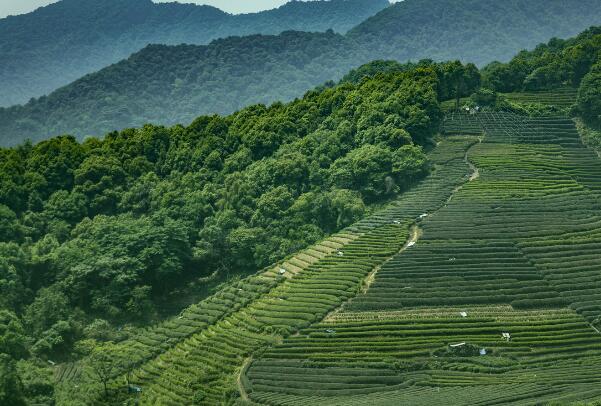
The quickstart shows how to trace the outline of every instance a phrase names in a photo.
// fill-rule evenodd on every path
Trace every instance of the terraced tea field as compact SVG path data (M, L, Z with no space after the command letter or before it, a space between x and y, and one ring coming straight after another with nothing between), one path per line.
M255 357L246 370L245 391L255 403L272 405L319 404L345 405L448 404L539 404L547 402L565 403L601 399L601 335L597 329L601 320L601 197L598 193L601 167L593 152L583 147L572 121L562 118L531 119L506 113L481 113L475 116L454 113L446 118L447 142L460 138L460 134L481 134L482 141L471 146L467 157L477 175L458 188L439 210L421 210L429 215L417 220L421 236L412 246L388 259L379 267L368 289L342 305L341 309Z
M521 104L539 104L553 106L562 109L568 108L576 102L577 94L577 88L566 87L553 90L545 91L526 92L516 93L510 93L502 94L510 101Z
M230 311L219 320L206 328L197 328L195 333L182 339L171 348L144 362L133 374L133 381L144 388L141 404L184 404L195 398L202 403L213 404L223 402L246 383L245 370L254 354L279 343L284 339L321 320L365 288L371 274L384 262L400 251L407 250L411 222L425 210L435 210L442 206L455 189L468 178L468 168L463 160L466 149L477 140L468 138L458 138L444 142L448 148L438 150L431 155L437 166L432 176L397 202L323 242L242 283L238 289L245 293L247 284L259 279L265 280L270 289L237 310ZM157 348L152 342L147 342L149 348Z
M570 87L557 88L557 89L541 91L520 92L508 93L500 93L501 96L512 103L524 106L531 106L535 105L550 108L558 114L567 114L572 106L576 103L577 97L578 89ZM445 113L452 114L456 109L456 100L448 100L441 103L441 107ZM460 98L459 106L462 107L470 103L470 97ZM472 133L470 127L463 127L464 133ZM447 131L452 131L452 128L447 128Z
M594 153L583 146L572 121L559 117L532 119L505 113L480 113L476 115L450 113L444 122L445 138L429 155L434 167L431 176L387 206L336 235L268 269L227 287L220 293L185 311L178 317L120 344L120 349L135 366L129 378L142 388L140 405L224 404L307 405L429 405L436 404L471 405L564 403L601 400L601 164ZM112 386L122 385L123 377L116 376Z

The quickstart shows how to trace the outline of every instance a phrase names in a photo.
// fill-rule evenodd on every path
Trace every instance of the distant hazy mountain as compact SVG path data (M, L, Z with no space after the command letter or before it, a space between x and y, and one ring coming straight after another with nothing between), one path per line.
M293 1L277 9L253 14L231 15L213 7L174 3L155 4L150 0L63 0L28 14L0 19L0 107L26 102L32 97L39 97L67 84L80 77L123 59L151 43L170 44L206 44L215 39L234 35L265 34L278 34L285 30L323 31L330 29L343 33L389 5L388 0L341 0L305 2Z
M127 59L76 81L44 97L34 100L23 106L0 108L0 143L9 144L28 138L38 140L54 134L70 133L80 135L103 134L110 130L142 125L149 122L165 124L187 123L203 113L228 113L250 104L295 99L307 90L332 78L340 77L352 67L368 59L357 52L348 39L331 31L324 33L308 33L292 31L275 36L256 35L218 40L206 46L183 45L177 46L151 45Z
M513 57L517 51L532 47L553 37L570 37L593 25L601 24L601 1L596 0L406 0L382 11L350 31L348 37L356 40L375 57L401 60L427 58L439 60L460 59L483 65L494 60L506 61Z
M529 48L553 36L571 36L594 24L601 24L601 0L424 0L405 0L383 10L346 34L289 32L276 36L235 37L217 41L205 46L150 46L126 59L23 106L0 109L0 144L15 144L27 138L38 140L54 135L68 133L80 136L101 135L106 132L149 122L164 124L187 123L198 115L210 113L228 113L252 103L268 103L278 100L287 101L330 79L337 80L351 68L374 59L393 58L402 61L429 58L438 60L459 58L482 65L495 59L507 60L520 49ZM287 7L301 7L297 2Z

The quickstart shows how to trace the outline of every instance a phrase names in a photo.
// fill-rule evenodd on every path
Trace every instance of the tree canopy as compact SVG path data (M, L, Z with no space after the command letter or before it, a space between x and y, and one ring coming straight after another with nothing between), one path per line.
M580 116L587 123L596 127L601 124L601 27L592 27L575 37L565 40L554 38L547 43L539 45L531 51L522 51L506 64L495 62L482 69L483 86L491 90L503 92L550 90L565 87L578 89L578 97L572 113Z

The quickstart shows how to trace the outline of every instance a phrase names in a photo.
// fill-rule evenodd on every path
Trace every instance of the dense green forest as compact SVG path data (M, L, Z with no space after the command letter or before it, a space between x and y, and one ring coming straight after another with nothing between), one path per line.
M54 397L53 381L48 362L68 361L88 354L99 342L124 340L135 329L166 316L162 305L187 297L193 302L202 296L194 286L252 273L349 225L425 176L431 168L424 151L430 147L442 119L439 101L470 94L481 85L477 67L458 62L435 64L426 61L416 65L377 62L354 71L337 85L327 84L288 104L254 105L228 116L200 116L188 126L163 127L150 125L107 134L104 139L90 138L80 143L72 136L61 136L33 145L29 143L0 150L0 370L0 404L21 404L26 397L36 404L52 404Z
M44 95L81 77L118 61L152 43L174 45L183 44L206 44L215 39L236 35L267 34L278 34L285 30L322 31L329 29L343 33L389 5L388 0L342 0L305 2L293 1L277 9L252 14L232 15L213 7L176 3L154 3L150 0L63 0L28 14L0 19L0 80L2 87L0 94L0 106L8 106L27 102L30 98Z
M406 0L386 8L345 35L329 32L317 34L287 32L277 36L267 35L222 39L205 46L150 46L122 61L78 80L48 95L31 101L25 105L0 110L0 144L15 145L26 139L36 141L60 134L72 134L79 138L142 125L147 122L168 125L179 123L188 124L199 114L228 114L249 104L291 100L327 80L338 80L352 68L375 59L391 58L402 62L427 58L436 60L461 59L483 64L497 60L507 60L520 48L532 47L550 37L574 35L601 19L601 5L597 0L508 1L501 4L493 0L456 0L443 2L430 0ZM286 6L291 10L311 6L293 3ZM328 14L315 5L314 12ZM21 68L13 67L13 71L20 72ZM179 36L174 42L184 40Z

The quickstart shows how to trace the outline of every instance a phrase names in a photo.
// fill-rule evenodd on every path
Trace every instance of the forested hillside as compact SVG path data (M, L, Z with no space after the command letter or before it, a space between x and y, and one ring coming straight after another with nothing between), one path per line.
M182 44L206 44L215 39L236 35L265 34L278 34L284 30L323 31L330 29L343 33L389 5L388 0L342 0L305 2L293 1L275 10L243 15L231 15L213 7L174 3L154 3L150 0L62 0L28 14L0 19L0 81L2 85L0 93L0 106L26 103L30 98L44 95L83 76L123 59L151 43L175 45Z
M601 3L596 0L514 0L500 3L494 0L451 0L447 1L407 0L387 8L358 26L345 36L332 33L312 34L288 32L278 36L256 36L219 40L207 46L151 46L123 61L79 80L49 95L20 106L0 110L0 144L13 145L27 139L37 140L66 133L82 138L128 127L140 126L147 122L169 125L176 123L188 124L196 115L213 113L228 114L249 104L291 100L327 80L338 80L351 68L375 59L392 58L402 62L424 58L442 60L459 58L484 64L496 59L507 60L521 48L531 47L553 36L574 35L593 24L601 22ZM298 3L287 7L304 7Z
M137 400L142 404L249 405L386 405L595 404L601 401L600 376L601 274L601 168L598 154L584 145L575 123L566 113L531 110L501 111L503 100L529 101L550 107L566 102L566 82L548 83L544 91L517 86L518 93L500 95L485 87L460 102L479 109L448 109L434 147L427 154L430 172L413 187L366 214L361 220L256 274L230 285L166 322L117 342L94 343L95 349L85 361L65 370L57 391L59 401L86 399L111 403ZM595 56L596 28L552 52L521 53L539 61L532 66L585 66L578 97L601 94L596 65L579 63L583 55ZM371 95L365 85L422 71L424 67L377 61L349 73L341 86L361 89L352 99L361 102ZM479 84L473 68L449 63L437 69L439 101L456 96L449 89L475 90ZM377 135L384 130L371 120L362 121ZM359 165L366 168L379 159L362 151L369 159ZM109 372L102 381L92 373L100 368ZM404 106L408 99L395 97L389 100ZM126 394L128 386L142 390L136 395ZM591 104L594 118L600 115L599 105ZM584 111L579 103L570 113L580 115ZM360 175L367 180L374 169L369 168Z
M110 130L141 126L149 122L171 125L178 123L189 123L200 114L227 114L249 104L268 103L278 100L290 100L302 95L305 91L332 78L340 76L361 61L367 61L367 57L353 52L348 40L339 34L331 31L324 33L287 32L277 36L262 36L232 37L214 42L207 46L182 45L178 46L151 45L127 59L91 75L86 76L48 96L32 101L26 105L0 109L0 142L5 145L27 138L38 140L65 133L81 136L102 134Z
M164 127L148 125L141 128L110 133L103 139L91 138L82 143L67 135L0 151L0 368L7 373L1 375L0 404L18 404L23 397L37 404L52 404L53 400L78 403L71 392L86 393L67 383L59 400L48 362L60 362L64 368L73 360L91 354L104 341L123 341L143 331L137 329L181 309L177 303L193 302L215 289L215 283L259 270L355 222L423 178L432 169L425 154L439 128L442 117L438 101L473 92L481 81L475 66L455 63L396 66L388 72L311 91L303 98L287 104L254 105L229 116L201 116L189 126ZM355 72L353 76L378 72L381 62ZM258 284L256 295L273 285ZM78 373L61 370L60 377Z

